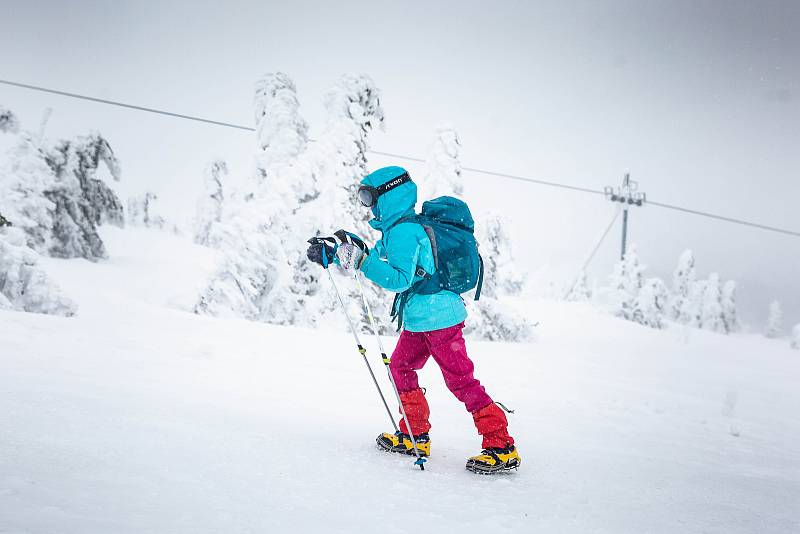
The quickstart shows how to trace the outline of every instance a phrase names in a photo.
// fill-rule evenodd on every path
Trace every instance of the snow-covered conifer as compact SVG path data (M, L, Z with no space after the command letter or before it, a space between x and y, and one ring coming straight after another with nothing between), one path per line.
M672 293L668 307L668 314L669 318L684 323L688 323L691 319L687 316L681 314L684 309L688 312L691 307L687 302L689 299L692 287L696 280L695 263L694 257L692 251L687 249L680 256L677 267L673 274L673 284Z
M517 270L514 261L511 248L511 240L506 232L503 220L500 216L493 214L486 214L477 222L476 235L479 245L479 251L484 261L484 280L482 294L492 298L501 295L520 295L525 285L525 275Z
M611 278L612 300L612 311L615 315L632 321L636 299L644 282L643 272L646 268L640 264L636 247L631 245L623 258L616 263Z
M267 74L256 86L255 111L257 131L256 176L249 190L226 194L220 207L221 219L215 240L217 246L223 253L222 263L202 293L195 309L198 313L239 316L279 324L309 324L314 308L304 300L318 288L304 286L311 267L304 257L303 244L292 238L298 235L311 235L308 221L298 215L300 207L320 196L315 182L321 173L303 158L307 140L307 125L300 115L293 82L284 73Z
M223 184L228 173L226 161L214 160L207 167L204 174L204 191L198 201L196 211L194 223L194 242L201 245L210 246L216 246L219 241L219 226L222 222L223 204L225 198Z
M701 328L703 320L702 314L705 291L707 280L696 280L691 284L688 296L684 301L680 309L679 322L691 326Z
M356 200L356 192L360 181L368 172L366 165L366 154L369 147L368 139L373 129L383 125L384 115L380 102L380 92L368 75L345 75L325 94L325 106L328 116L328 124L318 145L324 152L316 155L326 158L325 189L321 203L331 212L325 216L329 220L334 219L339 223L343 221L355 221L353 231L361 236L376 236L375 232L368 224L372 214Z
M0 161L0 212L18 228L25 232L27 245L40 253L58 257L83 257L93 260L106 256L105 249L97 231L97 226L106 223L123 225L122 204L107 184L97 177L97 171L101 162L105 164L113 179L118 180L120 173L119 164L108 143L100 134L95 133L69 141L62 141L51 147L45 145L41 135L33 135L27 131L21 131L16 137L15 142ZM13 116L0 110L5 118L4 130L15 131L20 128Z
M579 302L583 302L591 300L592 296L592 291L588 284L585 271L581 271L569 290L566 296L566 301Z
M445 125L437 128L435 134L435 138L426 161L427 173L423 180L419 185L421 194L423 199L430 199L445 195L462 198L464 191L462 175L462 168L460 160L461 152L461 145L458 134L452 126Z
M48 253L52 242L54 203L45 196L45 192L54 187L55 177L47 163L44 152L29 132L23 131L17 137L15 142L0 161L0 213L16 227L25 232L27 245L41 253Z
M659 329L663 327L663 320L667 306L668 292L666 286L660 278L648 278L643 284L633 302L633 310L631 316L632 320L644 325Z
M518 271L514 264L509 237L505 232L502 220L499 216L487 214L478 221L476 231L480 253L484 261L484 279L479 301L469 303L473 310L471 320L465 329L467 334L486 340L521 341L529 339L532 332L532 326L505 302L505 297L519 295L525 286L526 276Z
M320 172L308 156L307 124L300 114L294 83L284 73L266 75L256 86L256 113L259 153L257 157L260 186L246 211L254 212L255 216L249 218L262 224L265 235L261 237L261 246L274 249L265 266L269 273L271 288L257 304L261 320L277 324L313 325L315 319L315 308L308 300L319 288L312 282L314 267L305 258L303 240L286 247L286 237L297 235L309 237L312 232L300 210L303 206L314 203L320 195ZM315 210L331 208L317 205Z
M465 326L464 333L475 338L488 341L522 342L530 339L533 334L533 326L522 314L514 313L500 300L490 297L485 299L482 295L477 303L470 298L465 298L470 317Z
M792 336L790 344L791 348L796 350L800 350L800 324L796 324L792 330Z
M770 304L769 309L769 313L767 327L765 333L766 336L770 338L777 338L783 333L783 314L781 306L777 300L773 300Z
M318 140L310 146L301 157L298 166L318 177L319 196L310 202L303 203L293 219L295 231L299 228L301 235L313 235L317 232L332 232L342 227L359 235L369 242L374 242L378 236L368 223L371 218L370 210L363 207L355 197L359 182L368 172L366 165L366 153L369 147L369 136L375 127L382 127L384 116L380 103L379 92L373 81L367 75L345 75L326 93L324 103L327 114L327 123ZM310 295L318 291L321 270L308 262L302 254L296 254L295 258L299 263L292 266L295 291L303 295ZM366 284L365 288L370 303L376 315L382 314L387 310L386 295L374 284ZM356 301L361 297L351 283L348 290L348 298Z
M716 332L727 333L726 324L723 316L722 297L719 275L716 273L711 273L704 284L701 304L700 319L700 326L704 329Z
M0 133L17 133L20 127L19 122L15 114L10 110L0 106Z
M274 265L266 261L274 252L262 233L250 233L242 234L235 231L222 237L225 254L217 271L211 278L195 306L194 312L221 317L239 317L252 320L262 320L261 305L278 280ZM229 226L225 230L232 232L237 226ZM231 242L236 242L236 246L231 246Z
M73 316L78 309L73 301L66 297L57 285L51 281L38 264L38 254L26 245L26 236L22 229L4 226L0 228L0 308L64 316Z
M723 285L721 297L722 315L726 331L730 333L739 331L741 327L738 318L736 300L736 282L732 280L729 280Z
M258 150L256 154L257 177L259 183L269 189L269 195L284 201L278 205L289 205L290 209L295 209L294 202L304 202L316 197L318 193L315 183L316 175L308 169L297 169L297 158L305 151L308 141L308 125L299 112L299 103L294 82L284 73L278 72L265 74L255 85L254 110Z
M147 192L138 196L133 196L128 199L127 222L133 226L141 226L151 228L163 229L166 225L166 221L164 217L158 214L157 204L158 196L152 192Z
M291 278L284 244L279 238L286 239L287 235L276 232L260 215L255 201L240 200L224 210L231 213L213 230L213 241L223 254L220 263L200 295L194 310L198 313L227 317L237 317L281 324L303 324L293 314L299 307L298 299L285 301L286 307L282 310L290 319L285 323L280 323L267 307L270 302L274 301L278 292L288 292Z
M96 132L72 141L61 141L47 154L47 162L56 177L52 188L45 192L45 196L55 205L52 215L53 221L53 235L49 252L52 256L68 258L79 257L95 260L107 257L105 247L97 231L97 226L107 223L122 226L124 221L122 204L111 188L96 176L100 162L104 163L114 180L119 180L120 174L119 163L106 139Z
M294 82L283 72L265 74L256 84L254 100L254 110L257 138L260 151L257 158L259 168L265 170L275 166L286 165L303 152L308 141L308 125L299 113L299 105Z

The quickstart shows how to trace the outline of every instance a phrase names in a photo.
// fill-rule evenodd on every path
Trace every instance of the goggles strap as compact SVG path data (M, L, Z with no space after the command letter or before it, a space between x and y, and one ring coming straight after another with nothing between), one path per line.
M383 184L376 188L378 195L379 196L401 185L410 181L410 177L407 172Z
M362 199L361 201L365 206L370 207L375 205L379 197L387 192L412 180L407 172L377 187L378 188L364 185L360 186L358 191L360 196L362 191L366 191L369 192L371 199L371 204L366 204Z

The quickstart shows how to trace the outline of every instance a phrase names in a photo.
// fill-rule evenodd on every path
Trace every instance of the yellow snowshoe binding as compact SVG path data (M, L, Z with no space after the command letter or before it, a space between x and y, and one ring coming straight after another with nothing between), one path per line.
M518 468L521 462L521 459L515 446L511 445L505 448L489 448L485 449L478 455L469 458L466 465L466 469L477 474L492 474Z
M413 443L409 435L398 431L395 434L383 433L377 437L376 442L378 447L388 452L398 453L410 455L415 455L414 450ZM426 457L430 455L430 439L428 433L415 436L415 438L420 457Z

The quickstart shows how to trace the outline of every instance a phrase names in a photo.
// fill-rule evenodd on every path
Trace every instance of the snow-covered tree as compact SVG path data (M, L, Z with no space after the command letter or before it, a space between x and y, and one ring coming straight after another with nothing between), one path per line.
M239 317L252 320L262 320L261 306L264 300L274 288L278 280L274 264L265 261L265 258L270 258L274 251L260 233L240 233L235 231L237 225L231 225L223 228L222 248L225 252L223 263L212 277L195 306L195 312L221 317Z
M284 73L267 74L256 86L255 108L257 139L255 180L248 182L249 189L225 195L223 204L219 208L221 215L218 231L217 245L223 253L222 263L209 281L195 308L198 313L238 316L280 324L309 324L313 319L313 307L304 300L317 288L303 287L311 267L304 258L305 244L295 236L310 235L308 223L297 214L300 207L320 196L315 182L321 174L303 159L307 141L307 125L300 115L293 82Z
M293 219L295 231L300 228L300 235L311 236L317 232L330 233L343 227L361 236L368 242L374 242L378 236L369 224L372 214L357 201L356 193L359 182L368 172L366 165L366 154L369 147L369 137L374 128L383 126L384 114L380 105L379 92L373 81L367 75L345 75L326 93L324 102L327 115L327 123L318 140L310 146L300 159L299 167L317 177L318 197L301 205ZM294 255L292 292L306 298L317 293L320 285L321 269L309 263L299 246ZM366 284L364 288L376 315L384 315L388 310L387 295L373 284ZM357 302L360 296L352 284L347 284L347 300ZM362 324L368 324L362 312Z
M484 277L480 300L469 304L474 311L464 333L486 340L523 341L530 338L533 327L504 301L504 297L520 295L525 285L526 278L524 274L517 271L514 264L510 241L504 230L502 219L498 216L487 214L477 222L476 234L479 244L479 251L484 261ZM464 297L469 301L471 297Z
M0 133L17 133L20 127L19 122L15 114L10 110L0 106Z
M522 314L514 313L500 300L489 297L485 299L482 295L477 303L470 298L465 298L470 317L466 324L464 331L466 335L472 336L482 340L491 341L520 342L530 339L533 333L533 326Z
M658 278L648 278L643 284L633 302L633 310L631 316L632 320L644 325L659 329L663 327L663 321L667 307L668 291L662 280Z
M384 118L377 89L369 77L362 75L346 75L326 94L324 102L328 121L313 141L307 138L307 125L301 117L293 83L285 75L272 74L257 83L255 105L257 141L255 178L237 189L233 184L223 191L221 208L212 217L221 212L218 248L224 253L222 263L200 296L195 308L198 313L236 316L273 323L312 326L338 312L338 304L320 267L309 262L305 256L306 238L318 233L329 235L343 227L374 243L378 236L369 224L371 213L358 202L355 195L359 181L367 174L366 157L371 132L382 125ZM510 249L501 227L487 223L487 242L480 251L494 249L492 269L498 273L489 284L489 293L518 293L524 280L510 269ZM526 325L510 324L516 316L497 302L486 304L486 315L498 329L487 336L520 336ZM361 297L352 279L343 278L336 268L332 268L352 315L366 328L368 323L360 303ZM373 284L363 284L375 316L387 317L391 296ZM497 325L496 315L502 312L508 316L506 323ZM383 332L394 330L382 321ZM488 302L494 297L484 296L480 303ZM219 189L212 187L210 197Z
M462 168L460 160L461 152L461 145L457 131L451 126L446 125L436 128L435 137L426 162L427 173L419 187L423 199L435 198L444 195L461 198L464 193L464 188L462 176Z
M65 316L73 316L77 310L76 304L62 293L59 287L49 279L45 272L38 265L38 254L26 245L26 236L22 229L4 226L0 230L0 309L6 309Z
M707 280L695 280L690 287L688 297L684 300L680 310L679 322L691 326L698 328L702 327L703 321L703 304L706 288Z
M717 273L711 273L705 283L703 289L700 317L700 326L704 329L716 332L727 333L726 325L723 314L722 299L722 295L719 276Z
M164 217L158 214L157 206L158 196L152 192L147 192L138 196L133 196L128 199L127 217L127 221L130 225L161 229L165 227L166 221Z
M783 333L783 314L781 306L777 300L773 300L770 304L769 309L768 321L765 335L770 338L777 338Z
M492 214L486 214L479 219L476 225L476 238L479 244L479 251L484 261L484 280L482 294L493 298L499 295L520 295L525 285L525 275L517 270L511 248L511 241L505 230L504 220L499 216Z
M53 239L53 214L55 210L55 204L45 196L45 192L52 188L55 181L55 177L46 161L46 154L29 132L23 131L17 137L14 143L0 161L0 212L16 227L25 232L27 245L42 253L48 253Z
M695 262L693 254L691 250L685 250L680 256L677 267L673 274L673 286L668 308L668 314L669 318L684 323L690 322L690 317L692 305L689 301L692 288L696 281Z
M635 301L644 282L643 273L645 269L640 263L635 244L631 245L623 258L616 263L611 278L612 300L612 311L615 315L632 321L635 307Z
M573 283L566 295L566 300L574 302L585 302L591 300L592 296L592 291L588 284L586 272L582 270L579 274L577 278Z
M222 160L214 160L207 167L204 174L204 191L199 199L197 204L194 225L194 243L206 246L216 246L219 242L219 227L222 221L223 209L223 203L225 199L223 183L227 177L228 171L226 163Z
M265 174L269 169L290 164L294 159L303 152L308 141L308 125L299 113L299 105L294 82L283 72L267 74L257 81L255 89L254 107L257 141L260 149L257 155L257 167Z
M46 145L40 135L33 135L27 131L20 131L16 137L15 142L0 161L0 209L8 220L25 232L27 245L41 253L59 257L83 257L93 260L105 257L105 249L97 231L97 226L106 223L123 225L122 206L117 197L107 184L96 177L100 163L104 163L114 180L119 180L119 164L108 142L99 134L95 133L69 141L62 141L53 146ZM6 112L5 129L12 132L20 129L17 122Z
M741 328L738 318L736 299L736 282L732 280L728 280L723 286L721 295L722 317L725 324L725 328L726 332L738 332Z
M796 324L792 330L792 336L790 344L791 348L796 350L800 350L800 324Z
M312 157L323 159L315 162L324 169L325 185L317 206L327 207L323 218L331 222L332 226L341 225L343 221L354 221L352 230L361 236L376 237L376 232L367 224L371 217L370 210L364 208L355 198L360 180L369 172L366 166L366 156L369 146L368 139L374 128L383 126L384 113L380 103L380 93L371 78L365 75L345 75L325 94L325 107L328 116L327 125Z
M55 176L55 184L45 192L45 196L55 205L53 212L52 240L49 251L49 255L66 258L79 257L95 260L107 257L105 247L97 231L97 227L105 223L124 226L123 205L111 188L96 176L100 163L104 163L114 180L119 180L120 174L119 163L106 139L97 132L71 141L61 141L47 155L47 162Z
M314 325L318 319L319 313L313 299L319 290L319 269L305 258L306 241L297 237L310 237L314 231L326 228L332 233L331 225L320 225L313 231L309 225L310 221L320 216L330 216L331 205L326 205L319 200L323 186L321 180L333 180L335 175L325 164L334 164L335 157L330 161L315 158L318 148L331 138L327 132L323 132L320 140L309 146L307 136L307 124L300 115L294 85L285 75L278 75L265 85L274 89L261 93L260 105L257 101L256 119L260 117L259 106L272 111L260 116L262 121L276 120L280 127L259 127L259 146L266 156L259 158L262 188L256 195L258 211L268 216L263 218L265 231L273 241L264 245L274 249L270 269L274 278L272 289L259 304L262 320L278 324ZM287 241L287 236L295 236L292 241Z

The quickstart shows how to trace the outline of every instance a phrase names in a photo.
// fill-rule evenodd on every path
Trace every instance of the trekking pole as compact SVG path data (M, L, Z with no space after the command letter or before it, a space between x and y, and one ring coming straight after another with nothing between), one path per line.
M367 368L393 426L398 433L399 431L393 415L384 396L366 356L366 350L361 343L356 330L352 321L336 284L332 276L328 267L328 259L323 247L322 257L323 259L323 267L327 274L347 321L356 343L358 352L360 353ZM322 243L324 245L325 238L313 238L310 242Z
M414 464L419 466L421 470L424 470L424 464L426 459L420 456L410 423L405 410L395 381L391 373L390 366L390 359L385 352L378 328L361 281L359 271L355 271L354 274L355 281L361 295L362 301L374 334L376 338L389 379L397 398L401 413L407 427L413 445L416 458Z

